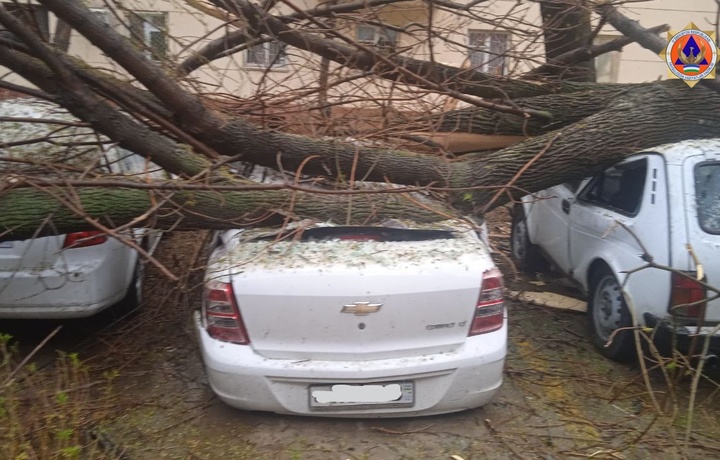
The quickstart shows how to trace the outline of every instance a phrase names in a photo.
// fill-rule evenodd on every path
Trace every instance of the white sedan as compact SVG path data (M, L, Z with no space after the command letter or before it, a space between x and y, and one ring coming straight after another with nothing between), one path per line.
M266 229L221 233L207 268L203 309L196 314L196 327L211 387L224 402L237 408L291 414L342 417L393 417L438 414L478 407L489 402L501 386L506 353L507 321L503 298L502 276L491 259L487 246L470 225L455 221L427 226L394 221L376 228L311 224L273 232Z
M86 317L111 308L119 316L137 308L141 293L143 264L135 249L98 231L79 231L73 233L31 238L22 240L13 239L12 233L4 233L0 238L0 318L52 319ZM103 140L64 110L51 103L32 99L0 101L0 112L5 118L0 124L0 145L4 145L0 163L0 175L7 178L14 174L22 175L25 168L32 169L50 162L63 163L63 177L68 178L72 173L90 175L97 171L116 174L131 174L136 177L161 177L157 167L134 154L106 143L102 148L96 145L98 140ZM131 229L119 235L152 250L160 235L142 229ZM52 229L52 216L50 212L42 230Z

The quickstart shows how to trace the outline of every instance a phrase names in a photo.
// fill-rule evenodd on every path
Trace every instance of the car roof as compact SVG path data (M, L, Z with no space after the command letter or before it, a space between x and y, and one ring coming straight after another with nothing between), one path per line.
M687 140L675 143L664 144L653 148L648 149L640 153L654 153L662 155L666 160L667 163L674 164L681 164L684 159L690 156L697 155L702 155L709 159L713 159L720 160L720 138L713 138L709 139L699 139Z

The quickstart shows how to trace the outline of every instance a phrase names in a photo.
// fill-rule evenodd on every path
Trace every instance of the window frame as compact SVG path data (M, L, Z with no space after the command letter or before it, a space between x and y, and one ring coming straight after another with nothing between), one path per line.
M472 29L469 29L467 34L468 52L468 58L471 68L487 74L499 76L504 76L508 74L508 53L513 36L509 32ZM502 37L503 41L502 45L503 49L500 53L493 51L493 39ZM478 44L479 40L474 40L474 36L484 36L482 45ZM494 70L499 67L500 69L499 73Z
M247 48L244 54L245 58L245 66L251 68L269 69L282 68L288 66L288 59L284 43L274 40L262 42ZM259 55L258 51L261 47L263 57L262 62L254 62L250 57ZM272 50L272 46L277 46L276 50Z
M128 13L128 23L129 35L135 46L142 50L148 58L154 61L161 61L167 57L169 49L168 35L168 13L161 11L132 11ZM162 47L157 47L153 41L153 32L160 32L162 39ZM152 18L161 18L160 25ZM137 29L140 24L141 30Z
M697 164L693 167L693 184L695 197L695 204L697 209L697 213L696 217L698 225L702 231L708 234L715 235L720 234L720 228L711 228L706 225L708 219L706 207L701 205L705 203L701 201L699 183L699 177L698 173L701 168L712 166L720 168L720 162L716 160L706 160L708 161L703 161ZM712 197L708 199L712 202Z
M577 196L578 201L587 204L605 209L630 217L634 217L638 215L642 207L648 176L649 167L649 160L646 156L641 158L631 159L607 168L601 173L593 177L583 188ZM631 166L643 163L645 164L641 166L635 166L644 169L644 177L635 208L633 211L612 204L612 198L604 199L599 199L590 197L591 192L600 181L604 182L608 172L635 169ZM622 188L620 185L618 190L614 191L613 195L619 194Z
M612 51L596 57L594 59L596 82L598 83L617 83L619 76L619 70L621 59L621 51ZM605 35L599 34L593 40L593 45L599 45L604 44L621 37L621 35ZM599 78L598 67L599 62L603 60L608 60L610 70L608 79L604 78Z
M400 33L397 31L388 27L384 27L368 24L358 24L355 29L355 39L357 43L365 45L386 53L393 53L397 52L400 39ZM361 31L372 32L372 39L361 38Z
M110 13L109 9L105 8L89 8L89 10L105 24L108 25L110 24Z

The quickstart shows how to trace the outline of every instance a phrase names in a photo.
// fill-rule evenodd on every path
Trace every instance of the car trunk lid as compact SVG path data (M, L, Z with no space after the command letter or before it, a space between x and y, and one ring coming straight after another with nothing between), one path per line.
M14 271L22 269L35 269L39 270L52 267L54 266L60 256L63 240L63 236L51 236L25 240L5 241L0 242L0 270L5 271Z
M451 352L464 343L477 305L483 273L494 267L485 245L473 234L434 229L402 229L382 227L318 227L278 241L277 236L238 243L223 255L223 260L215 261L214 266L229 274L239 309L254 349L264 357L280 359L321 359L363 360L446 352Z

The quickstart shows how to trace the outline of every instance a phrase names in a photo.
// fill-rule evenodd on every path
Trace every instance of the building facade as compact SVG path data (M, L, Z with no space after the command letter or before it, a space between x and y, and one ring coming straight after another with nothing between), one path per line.
M381 53L401 54L466 68L472 68L496 75L520 75L545 61L539 7L535 1L499 0L479 4L469 12L438 6L431 8L420 0L411 0L393 5L338 16L331 31L311 31L339 41L341 35L350 38L351 45L370 47ZM166 0L127 0L119 3L121 8L109 9L103 0L88 0L93 13L110 27L129 37L152 59L165 66L182 61L211 40L237 28L228 17L203 7L203 3ZM258 43L240 52L212 62L189 74L186 82L200 92L221 93L247 98L271 88L299 91L317 86L319 80L331 75L331 81L350 80L360 72L340 68L331 63L323 65L317 57L279 42L268 41ZM715 0L654 0L643 2L631 2L621 7L623 13L646 27L667 24L675 31L692 22L705 30L715 30L718 5ZM596 59L598 82L641 82L666 78L667 65L657 56L635 44L630 44L620 52L609 53ZM81 36L72 34L69 51L91 64L121 72L99 50ZM58 22L38 5L31 3L23 13L26 20L29 16L48 38L52 38ZM338 83L330 88L330 96L363 99L362 91L355 85ZM604 26L594 40L597 44L621 35L610 26ZM318 6L317 0L301 0L295 3L300 10ZM392 91L392 85L376 82L379 91ZM3 3L9 7L18 9L10 3Z

